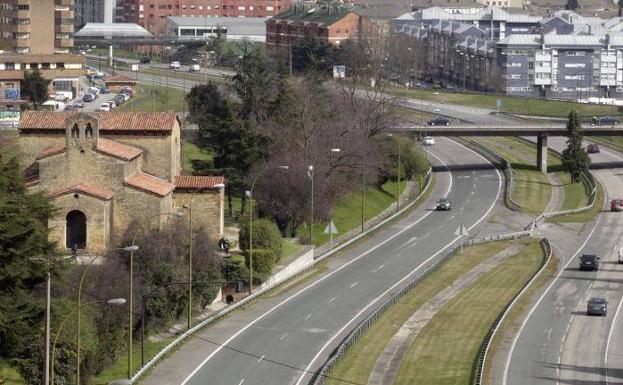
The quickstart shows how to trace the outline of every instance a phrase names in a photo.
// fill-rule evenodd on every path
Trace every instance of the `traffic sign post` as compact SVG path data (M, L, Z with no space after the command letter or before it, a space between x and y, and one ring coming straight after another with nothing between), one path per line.
M464 242L464 237L469 235L469 233L463 223L462 223L458 226L457 230L454 233L454 235L460 236L460 250L461 254L463 252Z
M325 229L324 231L325 235L326 233L330 234L330 249L333 249L333 234L337 234L339 232L338 231L332 219Z

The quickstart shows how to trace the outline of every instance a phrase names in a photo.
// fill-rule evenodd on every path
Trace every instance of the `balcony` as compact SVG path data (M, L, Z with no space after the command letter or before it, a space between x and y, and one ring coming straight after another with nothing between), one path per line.
M71 48L74 46L74 42L73 38L69 38L65 39L55 39L55 47L62 48Z
M31 25L29 24L6 24L5 27L7 32L16 33L30 33L31 31Z

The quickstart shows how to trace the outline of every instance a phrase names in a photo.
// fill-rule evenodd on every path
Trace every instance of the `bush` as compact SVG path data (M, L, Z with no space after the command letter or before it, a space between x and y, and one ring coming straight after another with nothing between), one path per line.
M272 271L275 264L280 260L282 252L282 240L281 235L275 223L267 219L261 219L253 221L253 270L264 277L268 277ZM242 225L239 236L239 243L241 248L244 252L246 266L249 267L249 231L248 222Z
M388 160L380 166L379 179L379 184L381 185L390 179L397 180L398 142L400 145L400 166L401 164L400 174L401 180L411 180L414 176L425 174L429 167L429 164L421 149L417 148L410 139L396 136L383 140L382 146L383 152L389 154Z

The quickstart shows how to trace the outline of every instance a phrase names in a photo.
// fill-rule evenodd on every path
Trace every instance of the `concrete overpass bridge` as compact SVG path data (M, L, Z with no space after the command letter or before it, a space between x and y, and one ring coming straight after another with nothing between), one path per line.
M565 124L531 124L465 124L442 126L429 126L425 125L411 126L403 126L391 128L395 132L409 132L416 133L426 136L462 137L504 136L523 137L537 137L537 168L543 172L547 172L547 161L548 137L564 137L569 135ZM582 129L582 134L587 137L596 136L623 136L623 125L618 125L614 126L590 126Z

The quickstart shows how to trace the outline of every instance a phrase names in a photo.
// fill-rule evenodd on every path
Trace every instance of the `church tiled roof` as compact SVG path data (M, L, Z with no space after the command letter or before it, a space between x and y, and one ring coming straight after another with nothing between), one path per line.
M174 185L166 180L157 177L152 175L141 172L130 178L125 181L125 184L129 186L161 196L165 196L169 194L174 189Z
M44 150L38 155L36 159L38 160L51 156L65 152L66 148L65 146L62 146L58 147L51 147Z
M83 184L78 184L59 189L48 194L49 199L70 193L78 192L87 195L104 200L109 200L113 198L113 193L105 189L93 185L82 183Z
M199 188L211 189L218 188L217 185L224 184L224 176L176 176L175 181L175 187L179 189L201 189Z
M110 140L103 138L99 138L97 144L97 151L128 161L134 159L142 154L142 150L138 148L128 145L123 144Z
M91 112L87 114L92 116L98 120L98 125L100 132L126 132L130 131L137 132L149 132L170 133L173 129L178 116L173 112L121 112L112 111L108 112ZM27 111L22 113L19 125L19 131L65 131L67 119L80 114L86 114L81 112L59 112L37 111Z

